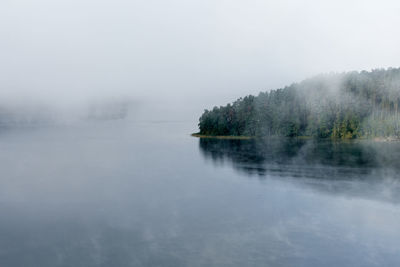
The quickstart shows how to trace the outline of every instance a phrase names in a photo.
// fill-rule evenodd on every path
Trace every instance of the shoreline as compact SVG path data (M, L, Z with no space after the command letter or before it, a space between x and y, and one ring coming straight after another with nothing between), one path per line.
M359 141L363 140L363 141L367 140L377 142L400 142L400 138L391 136L392 137L362 137L349 139L331 138L315 138L311 136L298 136L296 137L278 137L281 138L288 138L299 139L308 140L312 139L319 140L345 141ZM209 135L205 135L197 133L192 133L191 136L194 137L208 139L215 139L236 140L250 140L259 138L263 138L264 137L250 136L223 136ZM268 138L277 138L277 136L272 136Z
M191 136L194 137L201 138L218 139L235 140L247 140L254 139L257 137L247 136L222 136L204 135L196 133L192 133Z

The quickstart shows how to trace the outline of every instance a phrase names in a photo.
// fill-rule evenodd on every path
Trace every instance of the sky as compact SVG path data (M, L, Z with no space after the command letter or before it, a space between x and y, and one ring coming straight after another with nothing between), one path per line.
M400 66L400 36L398 28L400 24L400 1L370 1L338 0L334 1L306 0L300 1L220 0L36 0L2 0L0 4L0 103L18 103L23 105L32 102L50 104L54 106L72 107L96 99L103 99L119 97L132 99L137 105L140 114L155 119L197 119L205 108L211 108L216 105L223 105L245 95L282 87L320 73L365 70Z

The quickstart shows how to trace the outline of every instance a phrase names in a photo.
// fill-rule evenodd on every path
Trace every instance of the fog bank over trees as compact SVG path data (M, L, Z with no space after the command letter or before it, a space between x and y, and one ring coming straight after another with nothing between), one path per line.
M25 100L21 102L17 102L1 103L0 108L0 127L27 126L52 125L67 124L85 121L102 120L115 120L127 118L131 112L137 109L137 104L132 100L128 98L121 98L109 97L111 98L99 99L93 99L89 101L66 106Z
M249 95L225 106L215 107L211 110L205 110L199 121L200 133L205 135L260 136L286 136L290 137L303 136L311 136L323 138L329 137L347 139L362 137L400 137L400 68L391 68L387 69L377 69L370 72L364 71L359 72L333 73L320 75L286 87L268 92L262 92L257 96Z

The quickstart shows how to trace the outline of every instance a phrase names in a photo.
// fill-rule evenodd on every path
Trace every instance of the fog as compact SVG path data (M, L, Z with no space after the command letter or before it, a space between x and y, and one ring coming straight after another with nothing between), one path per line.
M220 0L190 1L175 0L167 1L124 1L64 0L60 1L44 0L3 0L0 7L0 103L14 106L39 105L66 110L76 110L101 99L127 99L134 102L135 111L140 119L171 119L196 121L203 109L229 102L241 96L284 86L316 74L334 71L365 70L381 67L397 67L400 59L400 37L398 33L400 3L396 1L277 1L224 1Z
M400 142L344 141L301 139L265 139L243 140L197 139L189 135L197 130L198 119L204 110L231 102L240 97L282 87L321 74L338 73L400 66L400 37L397 29L400 24L400 1L339 1L187 0L1 0L0 5L0 244L0 266L299 266L400 266L400 208L399 158ZM312 111L319 112L330 97L339 102L351 101L351 95L340 95L342 79L326 79L325 91L305 91L307 102L319 104Z

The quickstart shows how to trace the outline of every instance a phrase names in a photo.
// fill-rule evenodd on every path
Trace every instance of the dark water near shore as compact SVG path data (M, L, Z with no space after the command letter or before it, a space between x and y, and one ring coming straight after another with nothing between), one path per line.
M400 143L342 142L285 139L247 140L222 140L193 138L188 134L195 131L192 124L177 122L142 122L112 121L61 127L47 127L24 129L9 129L0 131L0 266L264 266L400 266Z

